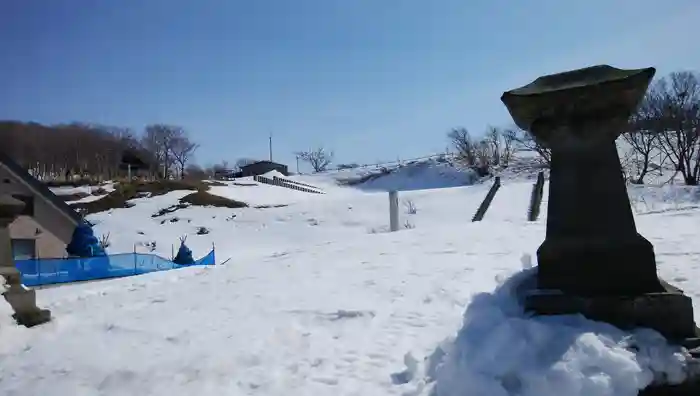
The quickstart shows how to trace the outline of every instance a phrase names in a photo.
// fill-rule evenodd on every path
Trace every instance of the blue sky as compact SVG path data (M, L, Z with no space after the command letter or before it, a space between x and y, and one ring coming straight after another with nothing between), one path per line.
M190 0L8 0L0 3L0 118L49 123L83 121L131 127L139 131L149 122L183 125L201 146L196 158L202 165L242 157L267 158L267 136L272 131L274 160L294 164L293 152L320 145L335 151L337 162L371 162L415 157L445 151L448 144L445 135L450 128L461 125L478 134L489 125L508 125L511 121L499 98L502 92L530 82L539 75L601 63L630 68L656 66L661 74L680 69L700 69L697 39L700 1L602 0L574 1L552 0Z

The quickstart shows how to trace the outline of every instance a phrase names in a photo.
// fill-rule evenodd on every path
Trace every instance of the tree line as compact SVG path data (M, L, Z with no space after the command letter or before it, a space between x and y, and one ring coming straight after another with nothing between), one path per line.
M139 171L153 178L182 178L186 175L198 146L182 127L160 124L147 125L141 133L128 128L82 123L47 125L32 122L0 121L0 149L37 177L44 180L66 179L77 176L85 178L106 180L126 176L128 170L123 161L126 153L133 158L138 158L145 168Z
M642 184L649 172L669 166L676 171L670 181L680 174L687 185L700 185L700 76L697 72L682 71L669 74L652 82L637 111L633 113L620 137L621 146L628 148L622 157L623 169L635 172L628 176L632 183ZM448 137L460 162L482 174L487 174L494 168L508 166L516 150L523 149L535 152L543 166L549 166L551 162L551 151L540 143L530 134L516 127L499 128L489 126L486 132L481 138L475 138L464 128L456 128L448 132Z
M622 136L633 151L637 173L633 181L642 184L646 175L653 169L666 163L671 165L677 174L681 174L686 185L698 185L700 181L700 74L693 72L674 72L652 83L638 110L629 120L628 129Z
M129 128L75 122L66 124L46 125L32 122L0 121L0 149L41 180L69 180L77 177L94 180L106 180L127 176L128 172L124 157L137 158L145 164L145 169L134 169L132 173L142 175L152 179L163 178L206 178L239 170L244 166L258 161L252 158L241 158L231 163L227 160L205 167L198 166L193 160L199 145L192 140L188 132L182 127L163 124L151 124L139 132ZM332 162L333 153L320 147L295 153L301 162L308 163L315 172L326 171Z

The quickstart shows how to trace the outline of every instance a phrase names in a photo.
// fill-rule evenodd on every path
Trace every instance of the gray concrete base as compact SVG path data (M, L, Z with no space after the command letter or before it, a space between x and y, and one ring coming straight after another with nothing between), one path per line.
M27 327L31 327L51 321L51 314L49 310L41 309L36 306L36 295L34 290L26 289L22 285L12 286L12 287L3 294L4 298L8 302L15 312L13 317L19 324Z
M700 395L700 381L697 377L678 385L653 385L639 392L639 396L696 396Z
M13 317L19 324L27 327L31 327L45 323L51 320L51 314L49 310L41 309L36 306L36 294L34 290L24 287L20 282L20 275L16 268L0 267L0 276L5 278L7 290L3 294L3 296L13 309L14 313Z
M534 276L521 284L518 293L523 302L525 310L540 315L554 315L581 314L589 319L609 323L621 329L631 329L641 327L654 329L667 338L670 343L685 346L700 365L700 331L695 324L691 299L683 294L681 290L665 282L661 282L666 292L645 294L637 296L619 296L585 297L566 295L556 290L544 290L535 288L536 279ZM692 377L682 384L674 385L654 384L639 393L640 396L700 396L700 377Z
M656 330L670 340L681 342L687 339L694 339L698 337L693 315L692 300L683 294L677 293L650 293L639 296L623 297L583 297L573 296L544 291L537 291L526 296L524 304L526 310L543 315L581 314L590 319L609 323L621 329L631 329L639 327L650 328Z

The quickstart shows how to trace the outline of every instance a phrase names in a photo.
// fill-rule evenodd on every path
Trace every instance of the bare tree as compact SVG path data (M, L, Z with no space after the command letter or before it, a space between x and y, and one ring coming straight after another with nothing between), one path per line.
M492 126L489 126L485 134L485 143L489 146L491 153L489 157L490 165L507 167L508 166L513 154L513 146L514 140L510 130L504 130L500 128Z
M171 149L171 153L174 160L178 165L181 179L184 179L185 175L185 169L187 164L192 158L199 145L190 141L184 132L183 134L174 138Z
M621 146L617 145L621 168L624 180L631 180L632 183L639 184L638 182L639 178L638 173L635 179L631 179L630 170L634 168L633 163L639 171L639 162L634 158L639 156L636 151L632 146Z
M141 140L142 147L148 152L152 159L150 163L151 167L151 172L153 176L158 175L163 168L164 159L166 155L164 149L161 144L160 129L159 127L150 125L146 127L145 132Z
M503 149L501 155L501 159L504 164L507 165L509 164L513 157L514 146L515 140L510 130L502 130L501 134L503 142Z
M323 172L327 170L329 165L331 164L334 156L334 152L327 152L323 147L319 147L308 151L301 151L295 154L303 161L309 163L309 164L315 172Z
M515 142L521 148L536 152L540 161L547 166L551 166L551 149L543 145L534 138L532 134L516 127L508 129L503 133L513 142Z
M477 145L466 128L453 128L447 135L451 142L456 152L457 160L470 167L476 166L478 161L477 160L476 147Z
M622 133L622 138L632 149L638 160L634 161L638 171L633 183L640 184L644 184L644 178L649 171L649 166L654 152L660 148L660 134L653 127L656 121L654 100L655 94L646 95L636 112L630 117L627 130ZM629 157L625 160L632 160Z
M145 134L143 140L143 146L152 153L157 162L158 169L153 169L157 173L162 170L162 176L167 179L171 174L172 166L175 162L173 154L173 148L179 138L185 135L183 128L177 126L162 124L152 124L145 127Z
M681 173L687 185L698 185L700 177L700 77L694 72L676 72L655 82L650 88L645 99L648 103L649 109L647 128L658 134L662 148L677 171Z
M489 169L491 165L495 165L495 160L492 142L487 138L479 141L475 146L475 153L477 160L477 164L473 168L478 171L481 176L485 176L489 173Z

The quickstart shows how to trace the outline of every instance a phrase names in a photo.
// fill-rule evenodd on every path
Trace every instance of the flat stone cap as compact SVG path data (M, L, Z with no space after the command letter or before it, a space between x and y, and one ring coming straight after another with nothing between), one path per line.
M518 127L529 131L533 123L539 119L555 119L559 117L601 111L611 108L633 111L643 97L656 71L653 67L638 69L620 69L607 65L594 66L540 77L529 84L503 93L501 100L505 104Z
M14 198L10 195L0 195L0 218L14 218L20 214L24 210L25 206L24 202Z

